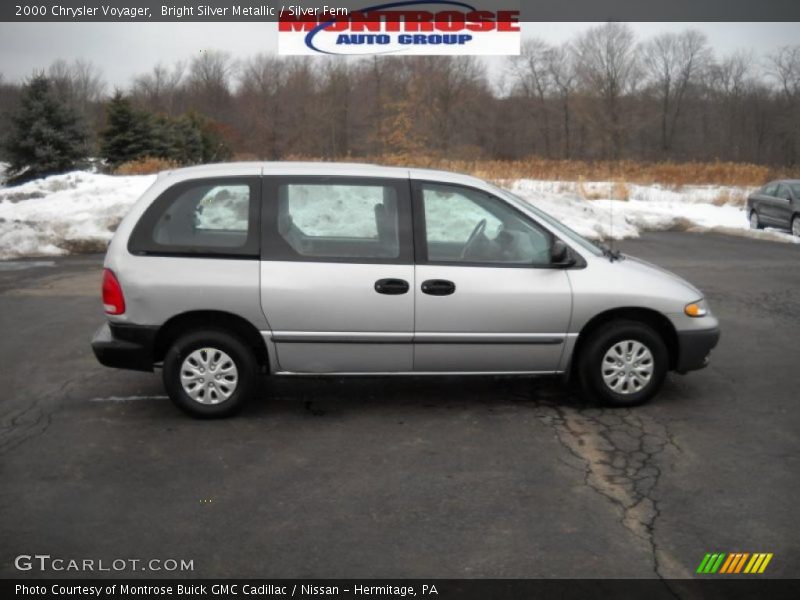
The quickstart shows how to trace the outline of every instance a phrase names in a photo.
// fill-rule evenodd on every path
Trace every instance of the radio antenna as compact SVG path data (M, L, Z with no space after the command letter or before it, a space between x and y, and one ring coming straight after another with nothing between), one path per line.
M613 255L614 249L614 240L613 227L614 223L613 218L613 204L614 200L613 197L610 201L609 210L610 230L609 228L610 238L609 247Z

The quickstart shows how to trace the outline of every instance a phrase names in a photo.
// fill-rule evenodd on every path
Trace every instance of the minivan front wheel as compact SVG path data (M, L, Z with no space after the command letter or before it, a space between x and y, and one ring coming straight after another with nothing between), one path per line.
M622 407L638 405L650 400L660 389L668 368L668 353L665 343L656 331L644 323L628 320L616 320L606 324L592 334L581 351L578 365L581 384L586 395L607 405Z
M193 416L203 418L215 418L228 416L239 410L246 400L253 395L258 375L258 367L252 352L237 338L223 331L208 330L191 332L177 339L164 357L163 378L165 388L172 401L180 408Z

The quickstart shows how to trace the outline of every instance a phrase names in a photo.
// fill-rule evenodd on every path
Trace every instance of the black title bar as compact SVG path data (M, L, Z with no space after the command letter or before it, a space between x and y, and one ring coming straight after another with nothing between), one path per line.
M285 4L277 2L204 0L199 2L190 1L134 0L81 0L31 1L18 0L0 3L0 22L275 22L292 7L305 11L342 9L352 12L397 1L393 0L326 0L289 0ZM479 10L520 10L520 22L631 21L689 22L693 21L784 22L800 21L800 0L559 0L461 0L446 2L439 2L457 11L464 3ZM408 1L408 10L425 9L424 3Z
M4 598L57 598L61 600L74 600L80 598L158 598L162 600L172 598L219 600L223 598L269 600L292 599L369 600L407 599L444 600L533 600L537 599L582 600L593 598L645 598L649 600L701 599L706 600L743 600L768 598L772 600L795 599L800 597L800 582L796 579L750 579L744 576L740 578L720 578L677 580L608 580L588 579L566 580L455 580L429 579L391 580L375 579L353 580L275 580L247 579L213 580L204 579L186 580L85 579L77 578L65 580L31 579L3 580L0 589Z

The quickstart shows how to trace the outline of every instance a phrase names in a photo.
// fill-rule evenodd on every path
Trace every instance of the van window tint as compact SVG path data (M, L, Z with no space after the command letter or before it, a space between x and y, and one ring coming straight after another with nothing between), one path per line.
M423 184L422 195L425 219L427 254L429 262L440 262L535 265L550 265L551 234L523 216L504 202L483 192L452 186L432 184Z
M326 183L299 183L280 185L278 193L278 233L298 255L305 257L332 258L398 258L400 254L398 201L396 188L387 186Z
M129 246L132 252L144 253L201 255L206 254L257 254L258 244L258 184L253 180L218 180L182 182L165 191L147 210L134 231Z
M157 221L153 235L155 243L166 246L219 247L235 248L243 246L247 239L250 188L246 185L199 185L188 189L178 196Z
M765 195L774 196L775 196L777 191L778 185L777 183L771 183L764 186L763 190L762 190Z

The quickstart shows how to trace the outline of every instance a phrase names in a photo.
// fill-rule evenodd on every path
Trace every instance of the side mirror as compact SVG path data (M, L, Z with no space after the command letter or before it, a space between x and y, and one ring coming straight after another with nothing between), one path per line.
M551 247L550 256L550 261L552 266L561 267L571 267L576 263L575 259L570 252L568 247L561 239L555 239Z

